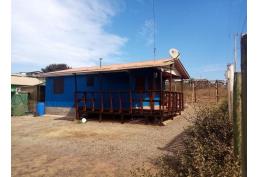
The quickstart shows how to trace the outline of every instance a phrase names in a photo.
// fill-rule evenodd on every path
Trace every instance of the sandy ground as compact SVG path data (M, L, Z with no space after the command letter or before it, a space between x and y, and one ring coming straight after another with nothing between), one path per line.
M17 117L12 117L12 176L16 177L31 176L62 177L70 176L73 177L86 177L126 176L130 176L130 170L140 166L144 163L148 166L153 166L155 160L161 155L169 151L165 148L181 136L180 135L189 124L184 117L190 112L186 110L182 115L176 117L165 126L146 125L126 123L122 124L118 121L100 123L96 121L89 121L85 124L81 124L77 122L65 120L61 120L56 117L47 116L43 118L29 116Z

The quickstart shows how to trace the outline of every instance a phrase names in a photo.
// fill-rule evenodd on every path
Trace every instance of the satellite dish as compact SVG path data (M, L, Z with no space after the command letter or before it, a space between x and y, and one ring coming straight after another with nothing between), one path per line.
M174 48L173 48L169 50L169 53L170 57L174 59L178 59L180 54L178 50Z

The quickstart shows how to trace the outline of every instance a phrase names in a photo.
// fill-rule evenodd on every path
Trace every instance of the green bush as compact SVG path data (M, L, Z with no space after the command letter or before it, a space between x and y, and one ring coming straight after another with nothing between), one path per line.
M193 125L186 130L185 130L182 142L183 148L175 153L166 155L157 160L158 171L155 174L151 173L149 169L145 169L144 167L136 169L131 172L132 176L157 177L166 177L170 176L177 177L186 177L191 176L196 177L229 176L227 177L240 176L240 168L239 159L233 155L233 128L232 121L229 119L227 105L225 101L219 105L211 107L206 106L196 110L192 117Z

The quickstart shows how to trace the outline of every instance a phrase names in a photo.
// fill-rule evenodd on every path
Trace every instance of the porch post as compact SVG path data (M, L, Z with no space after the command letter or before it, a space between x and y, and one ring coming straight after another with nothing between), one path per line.
M163 90L163 82L162 73L162 69L161 67L160 74L160 88L162 92Z
M157 88L156 90L156 81L155 83L156 79L155 74L156 71L155 71L151 74L153 75L152 80L152 86L151 87L152 93L151 93L153 100L155 100L156 92ZM155 102L153 101L152 105L153 104L154 111L155 109Z
M182 96L181 100L182 98L181 103L181 110L184 110L184 87L183 78L181 78L181 98Z
M172 63L170 66L170 72L169 85L169 95L168 93L169 98L169 102L168 107L169 105L169 111L171 111L171 107L172 103L171 105L172 101L171 97L172 93L171 94L172 90Z
M160 103L161 107L160 114L160 123L164 122L163 121L163 107L164 109L163 104L163 84L162 71L162 67L160 70Z
M133 120L133 116L132 113L133 109L132 111L133 107L132 92L132 78L131 73L132 72L128 71L129 81L129 96L130 110L131 120Z
M102 120L103 105L103 96L102 81L102 75L103 74L99 73L100 87L100 101L99 116L99 122L103 121Z
M74 82L75 86L75 92L77 92L77 77L76 73L73 74L75 78L75 84Z
M172 92L172 65L170 65L170 74L169 87L169 91Z
M77 100L78 102L77 97L77 78L76 73L73 73L74 77L74 89L75 87L74 91L75 89L74 94L74 103L76 116L74 120L78 119L76 120L78 120L79 118L78 105Z

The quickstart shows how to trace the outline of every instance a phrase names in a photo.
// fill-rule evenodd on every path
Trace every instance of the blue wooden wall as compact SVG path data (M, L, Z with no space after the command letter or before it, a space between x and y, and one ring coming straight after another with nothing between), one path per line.
M158 70L152 69L136 69L129 72L119 72L109 73L99 74L77 75L77 91L85 91L89 92L94 91L100 91L102 86L102 91L111 91L109 90L116 91L126 91L130 90L134 91L135 87L135 82L137 77L145 77L145 90L148 90L148 83L152 78L154 74ZM64 77L64 92L61 94L54 94L53 81L55 77L50 77L46 78L46 86L45 103L47 107L74 107L75 76L61 76ZM123 100L124 100L123 104L123 108L129 108L129 98L128 100L129 95L127 94L121 94ZM118 108L119 104L118 99L118 95L115 94L111 96L117 99L113 99L113 109ZM104 108L109 108L109 95L104 95ZM87 77L94 77L94 86L87 86ZM159 74L155 81L155 85L156 89L160 89L160 79ZM96 98L95 107L99 109L99 103L100 97L97 95L95 95ZM134 103L134 106L140 106L140 103ZM134 98L139 97L139 95L133 95ZM92 96L87 94L88 99ZM156 98L159 96L157 94ZM146 98L148 97L146 94ZM147 103L143 104L146 105Z

